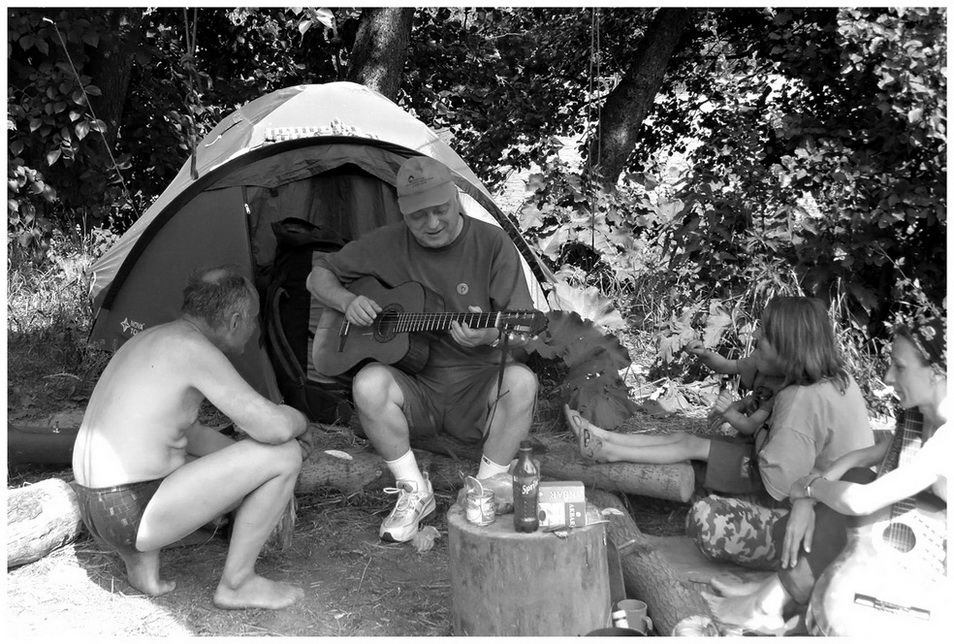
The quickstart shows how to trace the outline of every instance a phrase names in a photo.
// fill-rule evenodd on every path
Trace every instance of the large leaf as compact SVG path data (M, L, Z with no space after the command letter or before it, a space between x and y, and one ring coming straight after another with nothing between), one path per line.
M616 337L602 332L591 320L583 320L577 313L557 310L548 312L548 328L525 347L528 351L537 353L542 358L561 361L569 368L563 382L556 390L566 403L578 410L590 421L604 428L614 428L632 415L637 407L629 397L629 392L619 375L620 370L629 367L631 363L629 354Z
M582 319L591 320L596 324L610 330L622 328L626 323L616 309L612 300L602 295L597 288L592 286L585 288L575 287L562 280L556 283L555 287L548 296L548 301L553 309L576 312Z
M578 411L588 420L598 426L607 429L614 429L631 417L638 407L630 397L628 390L618 378L614 383L610 377L603 376L580 381L565 383L567 405Z

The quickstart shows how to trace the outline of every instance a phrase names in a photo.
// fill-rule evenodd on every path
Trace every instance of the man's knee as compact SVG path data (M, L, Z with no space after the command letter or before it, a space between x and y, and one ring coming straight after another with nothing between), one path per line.
M529 403L531 407L536 397L538 386L537 378L533 371L524 365L518 363L510 365L504 371L503 385L504 391L508 392L513 400Z
M355 404L360 408L374 408L387 402L393 395L393 389L395 385L393 377L387 368L380 364L370 364L361 369L355 376L352 385L352 391Z

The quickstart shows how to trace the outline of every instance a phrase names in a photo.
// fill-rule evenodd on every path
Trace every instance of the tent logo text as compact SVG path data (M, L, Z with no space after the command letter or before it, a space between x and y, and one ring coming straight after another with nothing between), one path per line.
M121 322L121 326L124 333L128 333L132 336L136 335L145 328L144 323L129 320L128 316Z

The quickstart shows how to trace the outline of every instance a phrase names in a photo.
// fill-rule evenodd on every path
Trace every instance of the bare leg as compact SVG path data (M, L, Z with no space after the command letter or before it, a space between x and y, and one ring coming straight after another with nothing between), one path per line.
M355 404L362 428L377 452L387 461L392 461L404 455L410 447L410 434L408 422L403 411L404 398L402 390L394 381L387 369L383 365L372 364L361 370L356 377L353 384L353 393Z
M497 404L483 449L483 455L495 463L506 464L512 460L518 449L521 441L529 435L537 391L536 377L530 369L520 364L512 364L505 368L502 384L504 395L497 399L497 387L493 387L490 393L489 405L496 399Z
M753 589L746 584L750 591L744 594L719 597L704 592L703 596L714 616L723 623L736 625L763 634L782 634L787 627L782 613L792 601L777 575L773 575Z
M575 410L570 409L568 405L564 405L565 416L570 427L582 449L583 429L589 430L590 437L599 439L604 444L614 444L632 447L643 447L655 445L664 445L679 442L686 432L677 432L666 434L622 434L606 430L591 423Z
M160 548L183 537L236 504L240 503L233 526L231 540L222 578L213 598L215 605L225 608L284 608L304 595L300 588L258 577L254 570L255 560L291 496L301 464L301 453L297 442L293 441L280 445L269 445L249 439L241 441L182 466L165 479L144 512L137 540L137 548L145 554L155 552L155 567L148 565L135 569L136 578L146 587L161 588L163 583L158 577L158 552Z
M601 463L614 462L626 462L650 464L671 464L691 460L707 460L711 443L709 439L690 434L680 433L675 440L662 444L639 445L632 441L626 444L607 442L591 434L589 429L584 428L581 433L582 437L580 450L583 456Z

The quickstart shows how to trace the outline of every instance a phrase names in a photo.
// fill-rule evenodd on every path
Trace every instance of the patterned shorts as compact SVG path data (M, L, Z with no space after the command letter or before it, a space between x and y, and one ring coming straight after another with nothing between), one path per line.
M726 561L745 567L762 570L776 570L780 563L778 534L790 510L781 502L769 502L769 508L761 503L764 499L726 497L717 495L711 495L697 501L692 507L686 518L687 535L706 557L714 561Z
M138 531L145 508L160 486L162 479L158 479L104 488L88 488L80 485L76 486L80 512L86 526L95 538L121 554L131 554L139 552L136 547Z

